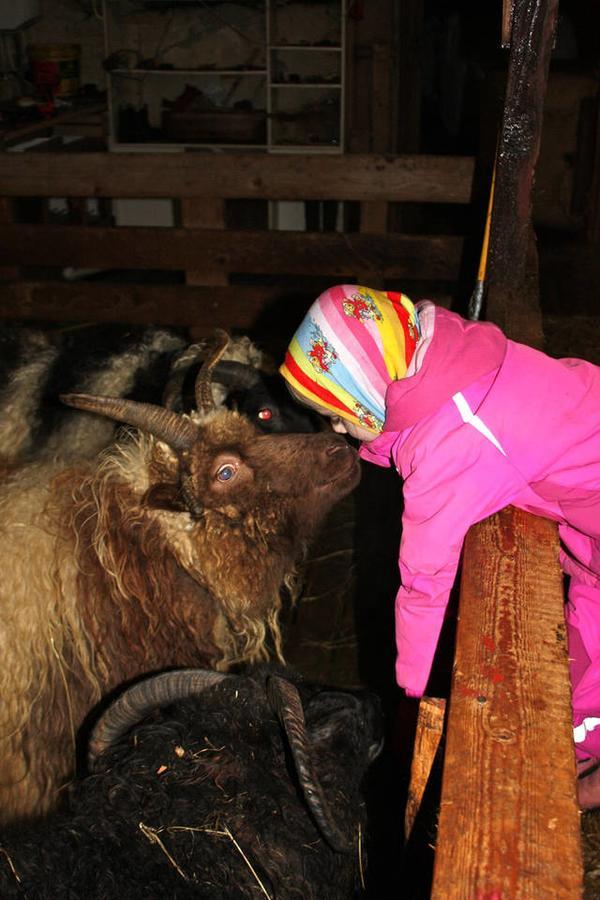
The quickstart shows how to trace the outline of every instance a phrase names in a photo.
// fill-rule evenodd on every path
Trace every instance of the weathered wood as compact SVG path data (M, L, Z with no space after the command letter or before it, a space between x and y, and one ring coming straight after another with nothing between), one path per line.
M115 322L181 326L192 326L209 332L216 326L246 330L250 328L267 303L274 300L298 306L298 320L309 304L310 292L301 300L292 288L235 286L229 287L201 287L181 285L146 285L82 282L20 282L13 284L0 284L0 319L12 320L19 319L83 322Z
M291 200L376 200L466 204L470 201L474 164L473 157L409 156L382 156L371 154L353 154L334 156L237 154L93 153L70 154L66 166L64 153L37 154L34 162L27 154L0 153L0 196L93 196L145 198L157 197L244 198Z
M496 184L491 222L486 317L502 327L505 332L519 340L524 340L515 327L515 317L518 313L539 315L531 305L533 297L523 292L531 240L532 187L535 167L539 152L543 109L558 0L514 0L513 7L509 65L504 109L497 158Z
M421 277L424 271L432 279L454 280L457 276L463 245L462 237L389 234L385 235L270 231L231 231L149 227L123 227L115 228L50 225L0 225L0 265L13 265L129 269L186 270L211 273L219 267L231 273L321 274L333 277L347 277L366 268L374 269L391 278Z
M181 198L181 224L186 227L205 229L210 228L225 228L225 201L219 198L213 198L204 200L195 198ZM198 272L193 270L186 273L186 284L203 284L226 285L228 281L227 272L221 267L217 267L212 272L208 269Z
M558 560L559 544L554 524L510 507L470 529L465 545L456 653L448 720L441 805L432 898L438 900L470 900L474 898L580 898L582 885L579 815L575 795L575 764L572 735L562 578Z
M13 201L5 197L0 197L0 223L12 223L13 219ZM16 280L19 276L19 268L12 266L0 266L0 282Z
M411 766L410 780L405 813L405 838L409 838L424 795L443 732L446 702L444 698L423 697L420 701Z

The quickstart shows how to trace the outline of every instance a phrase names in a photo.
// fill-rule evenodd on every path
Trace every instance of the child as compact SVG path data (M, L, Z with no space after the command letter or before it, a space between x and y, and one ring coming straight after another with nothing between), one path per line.
M574 736L579 774L578 795L581 808L600 807L600 706L600 368L582 360L552 358L525 345L507 339L498 327L486 322L471 322L426 300L413 305L406 295L341 284L328 290L314 302L292 340L280 371L296 399L331 419L333 429L361 440L360 457L381 466L395 466L403 479L404 508L399 559L401 585L396 598L396 681L413 698L424 694L465 536L470 526L510 504L557 522L561 541L561 566L570 577L566 615L573 696Z

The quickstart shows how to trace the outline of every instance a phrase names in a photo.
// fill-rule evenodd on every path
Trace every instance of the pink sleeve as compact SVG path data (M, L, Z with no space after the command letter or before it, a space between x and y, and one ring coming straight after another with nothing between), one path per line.
M404 483L404 508L399 559L401 585L396 598L395 612L397 653L396 680L409 696L421 696L425 691L452 587L455 579L465 536L470 526L509 504L523 486L523 478L497 449L470 426L465 425L449 432L440 440L419 447Z

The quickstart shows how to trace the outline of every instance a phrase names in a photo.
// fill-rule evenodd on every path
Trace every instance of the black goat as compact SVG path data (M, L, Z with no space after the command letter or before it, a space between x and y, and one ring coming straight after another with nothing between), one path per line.
M261 666L245 677L202 670L176 670L141 681L122 695L94 728L91 741L93 774L70 787L67 810L39 825L4 835L0 845L0 897L34 900L104 900L108 898L186 900L199 897L214 900L347 900L360 894L365 816L360 784L380 745L381 727L379 705L374 695L307 684L286 669Z

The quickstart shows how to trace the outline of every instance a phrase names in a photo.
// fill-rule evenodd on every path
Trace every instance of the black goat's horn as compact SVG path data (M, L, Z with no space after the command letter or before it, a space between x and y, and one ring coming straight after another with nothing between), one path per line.
M254 387L260 382L261 378L258 369L251 365L233 360L221 360L215 366L212 373L212 381L220 384L226 387L250 389Z
M214 411L215 407L211 386L212 376L212 372L214 368L229 344L230 337L223 329L216 329L213 336L213 342L208 354L197 376L195 387L195 393L196 403L198 411L204 414Z
M297 689L292 683L278 676L272 676L268 679L267 688L269 703L281 722L286 734L304 797L321 833L333 850L343 853L351 852L354 848L352 844L339 828L327 801L322 787L315 772L311 756L311 750L307 733L301 699Z
M64 394L59 396L63 403L81 409L103 415L121 422L135 426L153 435L178 451L190 449L197 439L199 434L198 427L190 420L160 406L123 399L83 394Z
M145 679L135 684L126 690L111 704L98 720L91 733L88 749L88 762L90 769L94 771L99 756L130 729L158 707L162 707L183 699L198 695L208 688L218 684L225 679L232 676L211 670L199 669L181 669L165 672Z
M183 386L189 369L197 362L202 360L206 353L206 348L204 344L197 343L190 345L181 352L173 362L166 386L162 398L163 405L168 409L175 409L178 402L181 402Z

